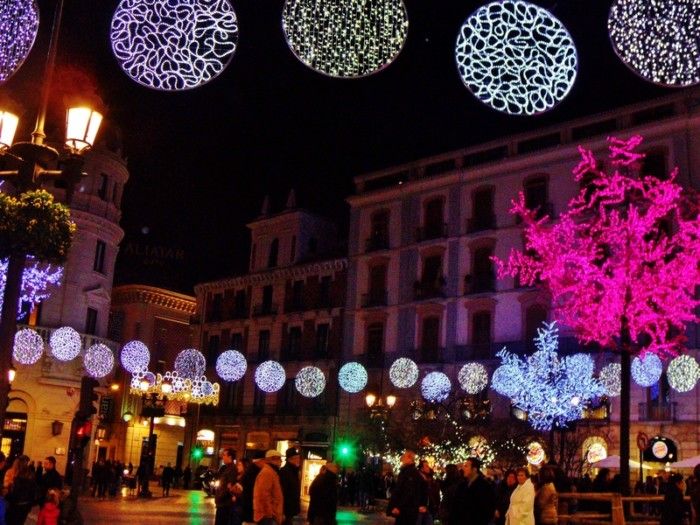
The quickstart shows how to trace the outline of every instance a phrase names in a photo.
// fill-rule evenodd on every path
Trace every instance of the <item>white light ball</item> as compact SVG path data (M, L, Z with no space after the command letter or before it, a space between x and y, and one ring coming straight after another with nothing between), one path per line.
M51 355L60 361L70 361L79 355L82 347L81 335L74 329L70 327L63 327L54 331L50 336L49 345Z
M575 382L579 378L584 381L593 376L595 367L594 359L588 354L579 353L565 357L564 361L568 377L571 382Z
M255 382L258 387L261 390L267 393L273 393L278 391L284 386L286 379L286 372L281 364L271 359L260 364L255 371Z
M419 375L419 371L418 367L414 361L408 358L397 358L391 366L389 372L389 377L391 382L395 387L404 389L412 387L417 382Z
M424 378L421 383L421 392L424 399L430 402L441 402L447 399L450 394L452 385L447 375L441 372L429 372Z
M295 379L295 385L298 392L303 396L309 398L314 398L319 396L325 388L326 380L322 370L317 367L308 366L301 369L298 373Z
M142 341L134 340L125 344L122 349L120 359L123 368L132 374L137 370L143 370L147 369L150 362L150 352L147 346Z
M368 381L368 372L362 364L355 362L348 362L340 368L338 376L340 385L342 389L349 393L357 393L364 389Z
M520 371L517 367L510 365L501 365L493 373L491 381L491 388L505 397L513 398L517 395L520 389L521 382Z
M621 365L618 363L610 363L602 368L599 374L599 380L603 386L605 393L608 397L615 397L621 395Z
M488 383L488 373L485 367L479 363L466 363L460 370L458 374L458 381L462 389L467 393L472 395L477 394L485 389Z
M206 369L206 358L201 352L195 349L185 349L180 352L175 359L174 370L181 376L185 378L194 379L203 375Z
M217 373L222 380L232 382L237 381L243 377L247 369L247 362L245 356L241 353L235 350L228 350L221 353L217 359L216 366Z
M655 354L651 353L647 353L643 359L637 355L632 361L631 366L631 374L633 379L639 386L646 387L650 387L656 384L660 380L663 370L663 365L660 358Z
M14 338L13 355L13 359L18 363L24 365L31 365L36 363L42 356L44 348L44 342L40 335L35 331L28 328L17 331Z
M95 378L102 378L109 374L113 370L114 364L114 356L111 349L104 344L98 343L89 347L85 353L83 360L84 366L89 375Z
M669 384L673 389L681 393L690 391L694 388L700 376L700 367L697 362L692 356L686 355L682 355L671 360L667 370L667 376Z
M39 28L39 10L35 0L13 0L0 2L0 85L9 79L20 67L31 51Z

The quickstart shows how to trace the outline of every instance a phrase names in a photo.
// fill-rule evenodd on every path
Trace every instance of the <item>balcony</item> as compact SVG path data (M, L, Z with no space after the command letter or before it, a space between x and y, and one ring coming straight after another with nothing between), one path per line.
M494 273L484 273L475 275L469 274L465 275L464 282L464 291L465 295L495 292L495 285L496 281Z
M253 309L253 316L256 317L264 316L277 315L278 311L278 306L275 304L269 304L263 303L261 304L256 304Z
M676 402L667 402L669 403L657 404L639 403L639 421L665 421L672 422L676 421Z
M362 294L361 300L361 304L363 308L375 307L382 306L386 306L388 303L386 290L378 290L372 291L366 294Z
M388 249L389 247L389 240L388 235L379 234L375 234L366 239L365 244L365 252L369 252Z
M505 345L502 343L497 343L487 342L485 343L474 343L466 345L461 345L455 346L455 361L460 362L460 361L481 360L496 359L496 353Z
M469 234L487 230L496 229L496 218L495 214L487 215L479 216L468 219L467 224L467 233Z
M428 240L443 238L447 237L447 223L440 223L438 224L432 224L417 228L415 232L415 241L420 242Z
M286 362L297 361L302 360L302 353L300 348L288 348L281 352L280 359L281 362Z
M419 300L437 298L445 298L445 279L441 276L437 282L429 281L416 281L414 284L414 300Z
M417 362L422 364L439 363L444 363L445 348L441 347L425 347L416 349L414 354Z
M368 368L380 368L384 367L385 363L385 357L383 353L378 353L375 352L371 353L367 353L357 356L357 360L363 364Z

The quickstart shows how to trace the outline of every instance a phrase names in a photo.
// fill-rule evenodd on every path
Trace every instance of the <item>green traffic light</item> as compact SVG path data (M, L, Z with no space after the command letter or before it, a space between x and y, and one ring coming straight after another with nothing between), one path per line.
M342 446L341 450L341 454L344 456L346 456L349 454L350 450L348 446Z
M198 460L202 459L204 453L203 449L199 448L194 448L192 451L191 456L192 454L193 459Z

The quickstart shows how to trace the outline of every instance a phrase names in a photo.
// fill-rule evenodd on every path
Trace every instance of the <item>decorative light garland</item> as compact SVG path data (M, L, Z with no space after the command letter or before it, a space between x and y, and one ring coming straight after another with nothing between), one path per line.
M573 39L563 24L548 11L524 0L498 0L478 8L464 23L457 38L456 51L457 64L461 80L477 99L496 110L515 115L534 115L548 111L565 98L573 86L577 75L577 54Z
M348 393L357 393L361 391L366 387L368 380L368 375L367 371L363 365L357 362L348 362L341 367L338 374L339 386Z
M184 349L176 357L174 365L174 370L182 377L192 379L198 378L203 375L206 369L206 358L201 352L195 349Z
M39 10L35 0L7 0L0 3L0 85L8 80L20 67L31 51L38 32L39 22Z
M315 398L322 394L325 388L326 382L325 376L323 372L320 368L312 366L308 366L301 369L298 373L295 379L295 386L298 392L303 396L309 398Z
M392 364L389 371L389 377L391 382L395 387L404 389L412 387L417 382L419 375L419 371L418 367L414 361L408 358L398 358Z
M434 371L427 374L421 382L421 392L424 399L430 402L441 402L445 400L449 397L452 387L451 382L447 375L441 372Z
M159 397L174 401L189 402L199 404L218 405L220 393L220 383L212 383L204 376L193 379L181 377L176 371L168 371L163 374L157 374L144 370L140 370L132 374L130 385L130 393L137 395L150 395L155 394ZM168 391L163 392L163 383L170 385ZM141 388L144 380L149 386L145 389Z
M217 359L216 364L216 370L219 377L225 381L232 382L240 380L244 375L247 369L247 362L245 356L241 353L235 350L228 350L221 353Z
M40 335L35 330L28 328L17 331L14 338L13 355L13 359L18 363L24 365L32 365L39 361L43 354L44 348L44 342Z
M472 395L477 394L485 389L488 384L488 373L485 367L479 363L466 363L460 370L458 374L458 381L463 390L467 393Z
M20 309L23 302L33 306L49 297L53 287L59 286L63 276L63 267L33 261L31 257L23 272L21 288L20 305ZM0 259L0 312L2 308L8 262L8 259ZM0 40L3 38L0 33Z
M634 357L631 364L631 374L633 379L639 386L646 387L650 387L658 383L661 377L663 370L663 365L660 358L656 354L648 353L643 358L639 356Z
M621 393L621 365L618 363L610 363L602 368L599 374L599 380L603 386L605 395L609 397L618 397Z
M87 349L83 358L83 362L85 369L89 375L95 378L102 378L111 373L114 367L114 356L112 350L102 343L98 343L91 346Z
M238 24L235 12L228 0L191 0L174 2L169 0L121 0L113 16L110 35L114 55L125 73L139 84L158 90L177 91L199 87L217 77L228 65L234 54L238 40Z
M132 374L138 370L146 370L150 362L150 352L147 346L142 342L138 340L134 340L125 344L122 349L120 359L123 368Z
M49 341L49 346L51 355L60 361L69 361L75 358L79 355L82 348L82 343L80 334L74 329L70 327L63 327L54 331L51 335Z
M283 366L279 363L273 360L269 360L260 364L256 369L254 378L256 384L261 391L268 393L273 393L279 391L284 385L286 381L286 373Z
M689 355L683 355L672 359L666 372L669 384L673 389L681 393L690 391L694 388L700 376L700 367L695 359Z

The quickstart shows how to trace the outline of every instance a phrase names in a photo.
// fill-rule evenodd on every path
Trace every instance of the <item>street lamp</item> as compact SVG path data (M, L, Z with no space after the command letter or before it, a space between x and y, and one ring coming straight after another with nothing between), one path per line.
M149 394L143 394L141 416L149 419L149 425L147 457L141 457L142 477L143 475L139 497L147 498L152 496L149 486L150 478L152 474L155 461L155 449L153 439L155 419L165 416L165 408L164 404L166 399L163 395L169 394L172 390L172 382L161 383L161 395L155 391Z
M17 370L14 366L10 366L8 370L8 374L7 376L8 382L10 386L12 385L16 377Z
M370 416L372 419L379 418L386 418L387 414L394 406L397 400L396 396L392 395L387 395L386 397L378 396L372 393L368 393L365 397L366 404L370 410Z

